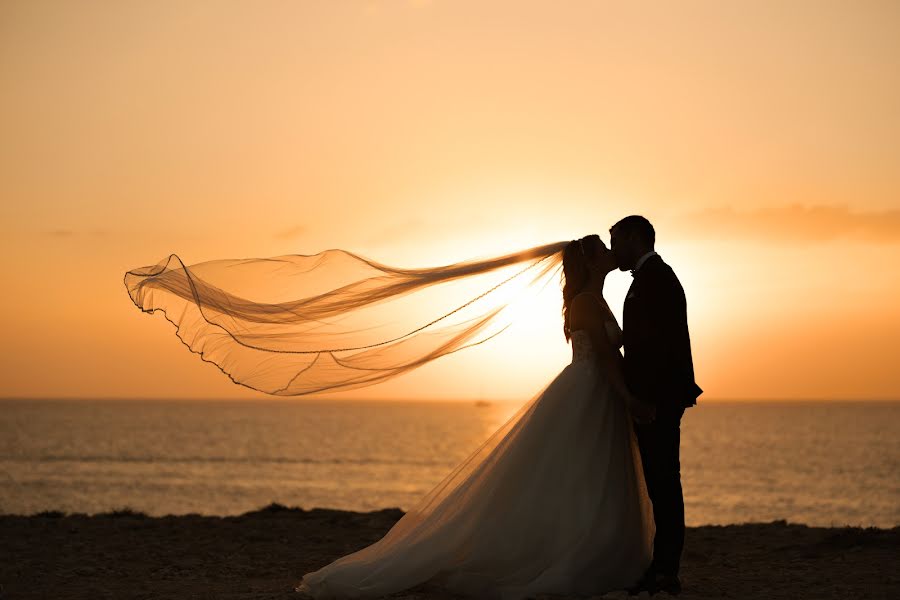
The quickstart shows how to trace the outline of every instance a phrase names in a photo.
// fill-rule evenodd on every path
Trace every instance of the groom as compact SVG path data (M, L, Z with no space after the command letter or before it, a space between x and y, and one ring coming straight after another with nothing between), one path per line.
M611 227L611 248L620 271L631 270L634 279L625 299L623 318L625 380L629 389L638 399L655 408L655 418L641 418L635 425L648 492L652 503L656 529L652 564L630 593L665 591L674 595L682 591L678 574L685 533L684 504L680 476L680 422L685 408L694 405L702 391L694 381L694 377L684 291L674 272L654 250L655 230L649 221L641 216L628 216Z

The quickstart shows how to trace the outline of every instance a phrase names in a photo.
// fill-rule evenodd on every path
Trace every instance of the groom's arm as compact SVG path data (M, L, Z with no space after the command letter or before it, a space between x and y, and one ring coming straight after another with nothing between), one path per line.
M642 394L646 400L655 403L671 401L668 397L677 392L678 379L681 331L686 327L686 301L683 289L674 273L668 268L662 268L648 274L642 292L641 320L637 333L643 383Z

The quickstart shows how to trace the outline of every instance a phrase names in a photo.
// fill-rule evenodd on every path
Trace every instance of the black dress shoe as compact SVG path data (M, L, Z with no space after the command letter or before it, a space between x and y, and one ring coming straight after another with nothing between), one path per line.
M634 585L626 589L629 595L635 596L645 591L652 595L656 592L656 574L653 572L648 570Z
M638 583L631 587L626 590L629 596L635 596L639 595L643 592L648 592L652 596L655 592L655 586L651 584Z
M676 596L680 594L682 590L680 581L677 576L672 575L652 574L647 574L633 586L627 589L628 594L632 596L638 595L645 591L652 596L659 592L665 592L672 596Z
M679 578L675 575L664 575L658 577L655 582L656 591L660 591L665 592L673 596L676 596L680 594L682 590L681 584Z

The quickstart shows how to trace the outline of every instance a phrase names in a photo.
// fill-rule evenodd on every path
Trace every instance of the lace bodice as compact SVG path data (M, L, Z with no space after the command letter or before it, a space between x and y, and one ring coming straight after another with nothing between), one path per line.
M570 335L572 344L573 355L572 360L573 363L590 360L594 357L594 348L588 331L583 329L572 331ZM614 347L619 348L622 344L622 332L617 323L613 321L605 321L604 324L608 340Z

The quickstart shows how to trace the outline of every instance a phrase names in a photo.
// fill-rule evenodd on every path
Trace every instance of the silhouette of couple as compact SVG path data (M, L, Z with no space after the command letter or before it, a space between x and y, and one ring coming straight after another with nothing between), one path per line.
M609 249L596 234L565 244L562 254L564 335L572 343L572 360L554 379L393 526L381 540L304 576L296 591L314 598L372 598L427 583L481 598L519 599L543 593L592 595L616 590L680 593L682 587L678 576L685 529L679 453L681 416L702 392L694 379L684 291L674 272L655 251L655 230L645 217L629 216L612 226ZM606 275L618 268L633 273L620 328L602 295Z

